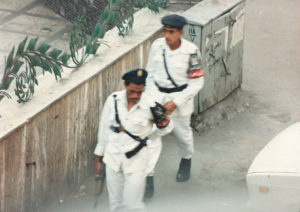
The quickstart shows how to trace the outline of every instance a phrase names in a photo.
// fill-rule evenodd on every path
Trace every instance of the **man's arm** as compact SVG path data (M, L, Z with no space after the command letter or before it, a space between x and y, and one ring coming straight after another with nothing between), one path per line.
M154 94L158 92L158 89L156 85L154 84L155 78L154 79L156 65L154 60L153 59L158 50L157 43L154 41L151 46L150 50L146 67L148 74L146 81L146 93L151 94L149 95Z
M113 101L111 97L112 96L109 96L106 101L104 105L99 123L98 132L98 142L96 148L95 147L94 154L96 155L95 162L95 171L96 175L99 175L102 164L102 160L106 144L107 144L108 140L108 135L110 128L109 123L110 125L109 120L110 108L112 104L111 102Z
M202 88L204 84L204 77L200 77L196 79L191 79L189 80L187 88L185 89L181 92L174 98L173 102L176 106L180 106L184 104L195 96Z
M191 99L201 90L204 85L204 76L200 76L202 77L195 78L191 78L189 79L187 88L182 91L183 92L178 92L178 95L174 98L173 102L176 106L180 106L184 104ZM197 53L199 60L201 60L201 56L199 51L197 48ZM169 107L171 107L170 105Z
M174 124L172 120L170 120L168 125L166 127L162 128L160 128L160 129L155 126L154 131L147 137L151 140L154 140L159 137L161 137L169 133L173 130L174 126Z
M167 114L170 115L173 113L177 106L173 101L169 101L167 102L163 105L166 109L167 110Z
M96 178L100 176L100 172L102 167L102 162L103 156L100 156L96 155L95 162L95 170Z

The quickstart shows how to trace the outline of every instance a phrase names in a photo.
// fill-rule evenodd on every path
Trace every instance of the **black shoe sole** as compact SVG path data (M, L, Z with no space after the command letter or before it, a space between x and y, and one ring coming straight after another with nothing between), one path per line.
M190 177L188 177L183 179L181 178L176 178L176 181L179 182L183 182L188 181Z

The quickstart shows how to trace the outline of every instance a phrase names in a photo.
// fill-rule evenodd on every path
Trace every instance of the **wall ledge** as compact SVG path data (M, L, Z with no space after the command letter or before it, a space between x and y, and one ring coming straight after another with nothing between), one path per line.
M118 30L115 28L107 32L103 40L107 41L111 48L102 45L95 56L90 56L86 62L79 68L75 70L65 69L62 73L62 78L57 81L47 73L38 77L39 85L35 87L35 92L33 97L28 103L17 103L17 98L11 90L12 99L4 98L0 103L0 124L0 141L12 132L28 122L41 112L45 110L68 93L73 90L104 70L111 64L112 64L124 55L142 43L162 28L160 21L163 16L171 12L161 9L160 13L156 14L147 9L142 9L134 14L134 18L135 20L132 31L128 36L124 37L118 36Z

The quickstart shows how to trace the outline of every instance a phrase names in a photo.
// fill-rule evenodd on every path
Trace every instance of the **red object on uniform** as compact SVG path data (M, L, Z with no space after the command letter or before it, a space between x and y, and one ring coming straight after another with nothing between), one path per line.
M202 62L200 58L198 57L197 53L193 53L195 54L191 54L189 60L189 68L188 72L189 76L191 79L203 77L204 75L204 71L202 67Z
M204 76L204 71L201 67L201 69L190 70L189 73L189 77L192 78L199 78Z
M169 124L170 120L168 116L166 116L165 119L160 122L156 124L157 128L161 129L165 127Z

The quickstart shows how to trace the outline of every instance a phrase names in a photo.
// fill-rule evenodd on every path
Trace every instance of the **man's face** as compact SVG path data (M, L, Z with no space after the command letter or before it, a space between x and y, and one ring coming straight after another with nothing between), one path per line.
M127 100L129 102L133 102L135 104L139 101L142 94L144 90L144 84L139 85L132 83L131 83L128 85L127 86L124 82L125 90L126 88Z
M166 42L169 46L177 43L180 39L183 34L183 30L178 30L177 28L173 28L167 27L165 26L163 30L164 35Z

